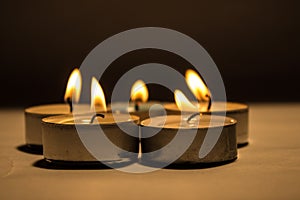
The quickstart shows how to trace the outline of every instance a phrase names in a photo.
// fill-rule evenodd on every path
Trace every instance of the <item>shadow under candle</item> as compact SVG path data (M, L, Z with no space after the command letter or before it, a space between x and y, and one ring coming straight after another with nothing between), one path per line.
M43 147L40 145L30 145L22 144L24 145L20 145L16 147L16 149L22 152L36 155L43 155Z

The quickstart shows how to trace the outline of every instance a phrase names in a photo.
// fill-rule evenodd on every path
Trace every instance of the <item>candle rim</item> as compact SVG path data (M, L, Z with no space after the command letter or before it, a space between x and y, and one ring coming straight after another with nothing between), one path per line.
M203 129L214 128L225 127L234 126L237 124L237 120L234 119L230 117L221 116L213 115L201 115L204 116L212 116L215 118L219 118L219 119L223 118L225 119L223 123L225 124L221 125L223 124L218 125L214 125L210 127L209 126L203 127L200 126L200 124L195 127L180 127L180 123L178 123L178 127L165 127L165 125L163 126L145 124L145 121L150 121L151 123L151 118L146 119L140 122L140 126L148 128L155 128L167 130L182 129L192 130L199 129ZM178 117L182 115L168 115L168 117L176 116ZM153 117L155 118L159 118L164 116L156 116L158 117ZM189 115L183 115L186 116L191 116ZM227 119L227 124L226 122ZM179 120L178 122L180 122ZM201 121L200 122L201 124Z
M68 104L64 103L54 103L52 104L42 104L29 107L28 106L25 110L25 114L35 115L44 117L48 116L52 116L68 114L70 113L70 109ZM74 109L82 107L85 108L86 106L86 111L84 112L89 112L90 110L90 104L85 103L81 103L79 104L75 104ZM59 108L57 109L62 109L62 111L52 111L50 110L55 108L53 107ZM46 111L42 109L48 109L51 111ZM99 108L99 112L101 112L104 110L100 109ZM109 108L106 112L110 112Z
M229 112L242 112L247 111L249 110L249 106L247 104L236 102L228 102L214 101L210 110L209 111L205 110L200 110L198 111L204 114L208 114L213 113L213 114L218 113L223 113L224 111ZM172 102L167 102L169 103L164 103L164 107L166 110L175 111L180 111L180 110L176 105L176 104ZM230 106L236 105L239 107L237 108L229 108L226 106L224 110L212 110L214 109L214 105L223 103L226 104L232 105ZM187 113L193 113L196 111L194 110L184 110L180 112ZM196 101L192 101L192 103L197 103Z
M89 112L91 113L86 113L74 115L70 114L58 115L54 116L46 117L42 119L42 123L46 124L50 124L68 126L68 125L72 126L76 125L77 126L87 126L85 125L91 126L100 125L104 125L106 126L119 124L133 122L138 123L140 119L138 116L134 115L130 115L130 118L119 121L117 121L112 117L115 115L122 115L122 117L125 117L129 115L123 114L119 114L107 113L103 113L107 116L108 115L110 115L114 121L110 122L105 122L104 120L101 124L98 120L98 123L88 123L91 119L95 113L93 112ZM87 123L76 123L76 121L75 119L78 118L77 120L81 120L81 117L85 119ZM71 122L62 122L62 119L60 118L69 118L69 121Z

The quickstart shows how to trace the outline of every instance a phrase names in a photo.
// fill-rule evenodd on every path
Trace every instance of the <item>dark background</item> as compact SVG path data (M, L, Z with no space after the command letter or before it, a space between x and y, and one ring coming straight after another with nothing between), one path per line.
M62 102L66 83L69 75L74 67L79 67L86 55L99 43L109 37L124 30L140 27L151 26L170 28L188 35L198 41L209 53L217 65L222 75L229 100L250 102L257 101L300 101L299 86L299 5L298 1L283 1L279 0L267 1L255 0L233 1L162 1L41 1L0 1L0 8L1 25L0 38L1 47L0 58L1 73L0 78L1 93L0 106L27 106L43 103ZM173 54L157 50L139 50L125 55L116 60L100 80L109 101L112 88L122 73L139 64L150 62L159 62L173 67L182 73L190 66L186 61ZM156 86L150 86L149 90L152 99L173 101L172 93L164 88Z

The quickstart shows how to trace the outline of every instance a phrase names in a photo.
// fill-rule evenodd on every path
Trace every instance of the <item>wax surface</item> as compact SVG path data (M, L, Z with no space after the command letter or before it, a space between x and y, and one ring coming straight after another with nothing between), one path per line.
M160 116L152 118L147 119L141 122L141 125L146 126L161 128L166 128L173 129L184 128L188 129L193 128L201 128L216 127L232 125L236 123L236 120L227 117L219 116L204 115L198 116L193 119L189 122L187 122L187 119L192 115L182 115L182 119L180 115L168 115L166 116Z
M43 122L48 123L59 124L64 125L62 124L68 125L72 125L76 124L76 125L99 124L113 124L127 122L135 122L139 120L139 117L132 115L120 114L104 113L102 113L106 116L104 118L100 117L96 117L92 124L91 122L90 124L93 114L75 115L74 116L70 114L68 115L64 115L54 116L46 118L43 119Z
M199 111L202 112L221 112L225 110L227 111L225 112L232 111L236 111L248 109L248 106L244 104L233 102L212 102L211 110L207 111L207 103L201 103L199 107ZM168 103L164 104L165 109L169 110L178 111L179 111L179 109L175 103ZM195 112L195 109L191 109L185 108L184 112ZM198 102L191 102L197 107Z

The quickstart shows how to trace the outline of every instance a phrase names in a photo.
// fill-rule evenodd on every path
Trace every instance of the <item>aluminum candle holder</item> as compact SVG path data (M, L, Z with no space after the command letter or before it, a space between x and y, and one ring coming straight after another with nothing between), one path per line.
M126 151L138 153L139 147L138 129L139 117L131 115L131 119L126 115L121 114L117 115L117 119L114 119L112 113L105 113L105 118L99 117L91 122L92 115L79 115L74 122L74 117L71 115L63 115L50 117L42 119L43 133L43 153L46 160L54 161L75 162L93 162L97 161L86 148L80 139L77 132L76 126L84 127L84 134L94 134L99 132L99 124L107 138L116 146ZM119 157L114 157L104 158L108 161L119 161L123 159L136 159L136 157L126 157L126 155L119 155ZM128 130L130 130L132 135L137 136L134 137L124 132L116 125L120 123Z
M199 111L203 114L223 115L223 112L226 111L226 116L227 116L236 120L237 122L236 129L237 139L237 143L239 147L244 146L248 144L249 132L248 122L249 120L249 110L248 105L240 103L230 102L213 102L211 107L210 110L206 110L207 106L203 105ZM168 114L171 115L184 113L185 114L191 114L195 112L194 110L184 110L181 112L178 108L175 103L166 103L164 106ZM192 103L196 105L195 101ZM224 108L221 106L225 104Z
M153 162L175 164L208 164L235 160L237 157L236 132L236 120L228 117L224 117L218 116L211 117L211 115L201 115L200 123L193 127L187 126L181 123L181 115L168 115L164 124L164 116L156 117L142 121L141 124L141 133L142 137L141 141L142 151L142 160ZM185 152L176 160L173 163L163 150L158 154L146 154L144 153L154 152L163 148L171 142L177 133L178 129L182 129L186 135L191 134L196 130L196 136ZM199 158L199 152L207 133L208 129L220 129L221 126L223 128L217 142L211 151L203 158ZM159 132L151 137L147 137L154 132ZM210 120L214 120L212 124L210 124ZM182 145L177 143L178 147ZM188 118L190 114L185 117Z
M31 147L37 147L42 148L42 127L41 123L43 118L50 116L53 116L62 114L66 114L70 113L70 108L68 104L50 104L48 105L43 105L30 107L25 109L25 140L27 145Z
M66 104L50 104L46 105L42 105L30 107L25 109L25 137L26 143L29 147L38 148L42 149L42 119L47 117L66 114L70 114L71 112L70 105ZM90 111L90 105L86 104L77 104L73 106L72 105L72 110L74 109L78 113L85 113ZM103 110L97 108L97 112L101 112Z

